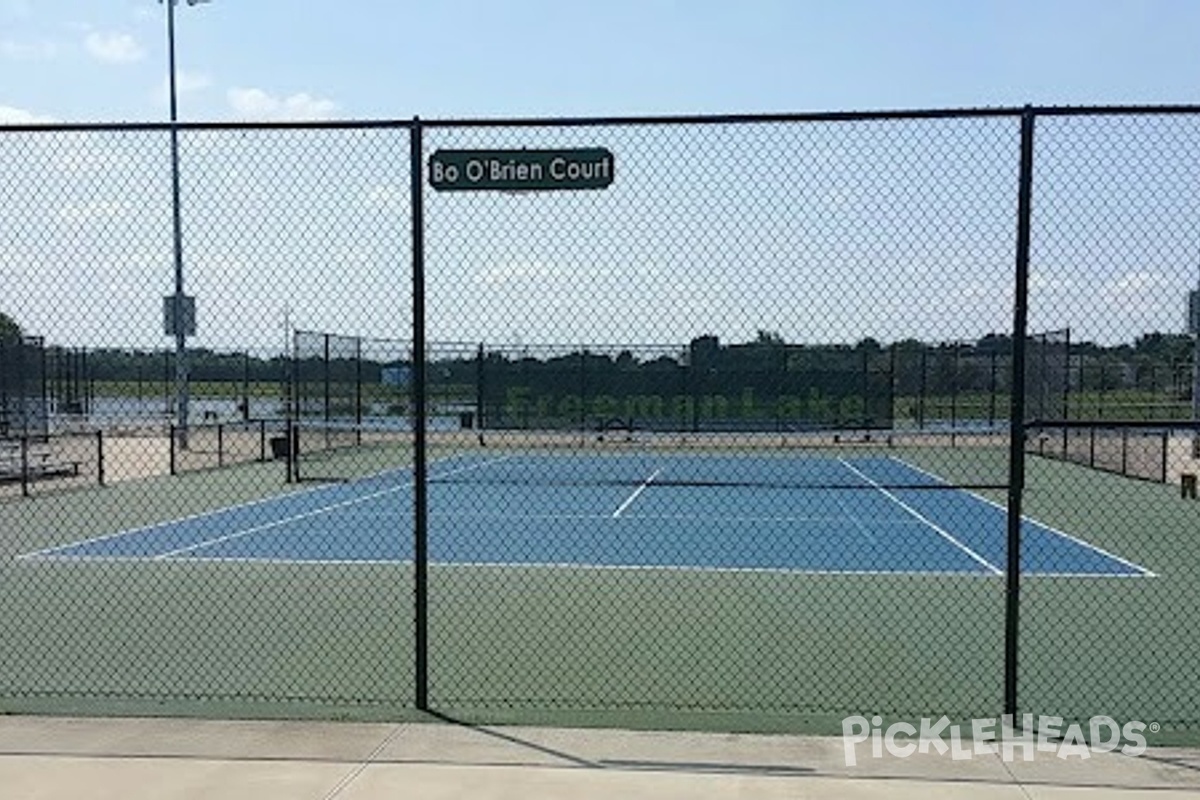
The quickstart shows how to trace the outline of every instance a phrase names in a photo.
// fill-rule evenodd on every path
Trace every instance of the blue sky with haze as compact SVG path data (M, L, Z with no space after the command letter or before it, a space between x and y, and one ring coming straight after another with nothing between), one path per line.
M193 120L295 116L365 117L537 115L787 111L1064 103L1151 103L1200 101L1200 4L1183 0L952 0L901 2L882 0L746 0L606 0L602 2L539 0L288 2L281 0L218 0L201 6L179 5L177 43L182 92L181 116ZM152 0L0 0L0 117L69 120L156 120L164 118L165 32L163 8Z
M320 3L273 0L216 0L176 9L180 118L193 122L769 112L1094 104L1200 103L1200 2L1171 1L838 2L665 0ZM428 146L609 146L617 155L618 183L596 196L429 198L431 336L453 340L677 342L706 332L737 340L769 328L794 341L978 337L1011 324L1013 122L992 125L708 130L657 135L646 131L432 134ZM406 239L387 222L406 218L406 174L364 162L362 185L349 181L312 202L334 162L344 170L352 138L333 134L284 182L274 161L295 152L263 142L240 153L193 133L183 141L188 289L200 297L200 346L268 346L278 341L282 314L307 327L398 337L407 335ZM1081 339L1127 340L1145 331L1179 329L1181 296L1194 282L1200 251L1188 187L1200 172L1200 127L1191 119L1127 131L1114 125L1047 121L1039 212L1046 215L1034 248L1032 327L1070 325ZM168 182L156 146L70 138L44 147L26 134L11 140L0 165L23 198L0 209L0 276L24 326L62 343L165 346L158 315L171 278ZM0 123L164 120L167 114L164 6L150 0L0 0ZM790 170L788 180L748 200L740 166L767 159ZM1112 216L1117 186L1146 201ZM370 146L396 159L406 144L380 135ZM473 242L436 236L479 223ZM669 159L694 152L695 159L662 174ZM64 295L84 270L87 292ZM103 308L126 308L121 326ZM100 160L80 156L85 145L105 154ZM301 221L321 236L299 239ZM248 227L251 212L271 230ZM125 163L121 179L105 165ZM1139 141L1133 156L1118 142Z

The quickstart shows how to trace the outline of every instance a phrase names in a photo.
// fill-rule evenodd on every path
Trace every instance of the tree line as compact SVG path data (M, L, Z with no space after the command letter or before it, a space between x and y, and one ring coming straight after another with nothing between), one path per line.
M969 342L930 342L908 337L887 345L869 336L853 344L806 345L789 343L777 332L760 330L750 342L724 343L712 335L699 336L685 346L630 348L483 347L475 352L454 351L440 356L435 345L429 371L431 385L474 386L482 381L484 393L530 380L555 393L581 390L580 381L589 382L595 391L677 394L688 380L687 391L728 391L749 386L764 392L799 392L804 381L830 395L858 394L880 385L876 376L888 375L890 390L897 395L1007 391L1013 337L994 333ZM1154 332L1139 337L1132 342L1106 346L1084 341L1053 351L1028 347L1026 358L1079 391L1142 389L1150 391L1190 391L1190 367L1194 345L1192 336ZM191 347L188 354L190 376L193 381L224 383L285 383L291 381L380 384L395 383L400 363L370 359L308 357L295 363L289 358ZM86 353L86 380L112 383L173 381L173 351L91 347ZM0 311L0 339L13 340L24 333L12 317Z

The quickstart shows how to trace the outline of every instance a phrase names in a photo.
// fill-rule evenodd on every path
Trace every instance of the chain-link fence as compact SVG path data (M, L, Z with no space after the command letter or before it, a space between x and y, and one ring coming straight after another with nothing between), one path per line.
M5 293L0 342L45 338L35 381L3 361L5 429L0 441L0 710L390 717L425 709L464 719L835 731L849 714L966 720L1013 712L1156 723L1161 738L1200 732L1192 620L1198 609L1196 341L1183 316L1200 260L1194 192L1200 109L998 110L821 116L180 126L178 163L165 126L28 126L0 130L11 202L0 206ZM173 348L183 302L173 296L177 268L196 307L196 332ZM170 191L173 168L182 179L177 232Z

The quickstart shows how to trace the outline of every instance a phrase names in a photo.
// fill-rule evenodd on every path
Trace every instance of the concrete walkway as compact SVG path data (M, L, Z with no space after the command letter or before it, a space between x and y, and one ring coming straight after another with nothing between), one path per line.
M380 724L0 717L0 797L5 800L221 798L225 800L373 800L377 798L602 798L683 797L695 799L738 797L773 798L893 798L968 797L978 800L1030 798L1054 800L1200 797L1200 750L1157 749L1135 758L1108 753L1064 761L1040 752L1032 763L1005 763L998 755L961 761L931 754L906 758L864 759L847 768L841 739L829 738L467 726L452 724Z

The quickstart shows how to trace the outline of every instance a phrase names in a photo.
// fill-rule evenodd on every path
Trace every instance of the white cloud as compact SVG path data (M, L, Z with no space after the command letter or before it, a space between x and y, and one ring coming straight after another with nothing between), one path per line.
M54 122L53 118L38 115L23 109L8 106L0 105L0 124L27 124L50 123Z
M18 61L44 61L54 59L60 51L58 44L48 39L25 40L7 38L0 41L0 58Z
M324 119L331 117L339 108L333 100L315 97L305 92L293 94L286 97L276 97L260 89L235 87L230 89L227 94L228 101L235 113L242 117L260 120L301 120Z
M132 35L121 33L105 33L93 31L87 34L85 38L85 48L94 58L104 63L117 64L131 63L141 60L145 55L145 51Z

